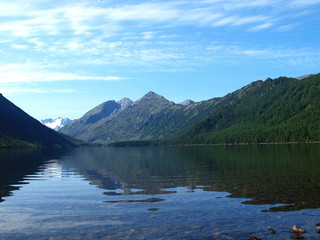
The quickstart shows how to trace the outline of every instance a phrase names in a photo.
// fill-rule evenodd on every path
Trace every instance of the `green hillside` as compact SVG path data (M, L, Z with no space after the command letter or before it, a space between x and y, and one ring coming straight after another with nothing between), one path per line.
M0 93L0 148L17 147L25 147L56 146L75 146L75 141L68 137L56 132L53 130L48 128L16 106L8 100Z
M243 88L228 95L221 99L220 106L215 109L207 118L185 133L174 139L174 142L193 144L224 144L257 143L292 142L303 142L320 141L320 74L316 74L303 79L299 79L283 77L254 82Z

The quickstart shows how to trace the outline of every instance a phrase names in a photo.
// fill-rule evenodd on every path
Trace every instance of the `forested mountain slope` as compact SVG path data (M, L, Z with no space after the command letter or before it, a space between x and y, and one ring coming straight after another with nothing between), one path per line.
M282 77L275 79L268 79L264 81L256 81L222 98L218 107L207 118L190 130L179 136L174 139L175 143L206 144L210 144L257 143L290 142L301 142L320 141L320 74L316 74L301 79Z

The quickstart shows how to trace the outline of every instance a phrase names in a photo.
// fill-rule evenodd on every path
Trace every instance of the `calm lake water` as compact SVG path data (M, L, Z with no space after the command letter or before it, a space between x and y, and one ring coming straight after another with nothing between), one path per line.
M320 235L316 233L316 224L320 222L320 145L316 144L303 145L231 146L190 147L97 148L84 148L61 150L37 150L33 149L9 150L0 150L0 239L164 239L248 239L251 235L263 239L292 239L291 227L296 224L307 231L302 236L306 239L320 239ZM271 234L269 228L275 229L275 234Z

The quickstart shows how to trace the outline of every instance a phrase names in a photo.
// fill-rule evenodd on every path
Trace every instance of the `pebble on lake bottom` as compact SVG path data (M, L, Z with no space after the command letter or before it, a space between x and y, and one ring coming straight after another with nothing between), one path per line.
M212 235L216 236L220 236L221 234L221 232L216 232Z
M152 211L156 211L160 209L158 208L150 208L146 210Z
M293 233L301 233L299 234L305 233L305 231L297 225L294 225L292 228Z

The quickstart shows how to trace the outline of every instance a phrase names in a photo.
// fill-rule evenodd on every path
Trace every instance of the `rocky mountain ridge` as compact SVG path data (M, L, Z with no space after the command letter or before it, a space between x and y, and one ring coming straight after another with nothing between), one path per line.
M117 141L130 140L149 140L162 139L168 136L172 136L182 130L187 129L202 118L211 107L211 105L206 103L194 103L191 99L183 104L177 104L154 92L150 91L141 98L134 102L130 100L126 100L126 108L121 108L119 102L111 100L104 103L91 110L79 119L74 121L67 126L61 129L61 132L79 139L93 143L109 143ZM198 109L193 112L190 108ZM103 111L103 109L108 109L108 111ZM90 121L90 119L95 119L95 121Z

